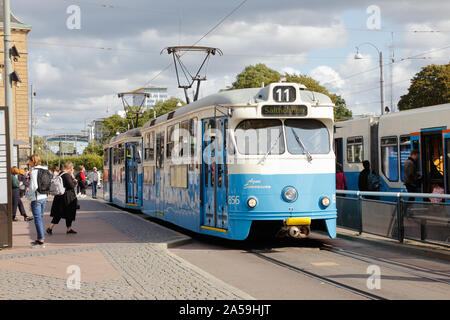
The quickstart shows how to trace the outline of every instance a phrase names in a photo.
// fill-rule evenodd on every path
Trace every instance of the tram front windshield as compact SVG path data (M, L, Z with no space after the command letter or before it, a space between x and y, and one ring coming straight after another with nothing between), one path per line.
M320 121L312 119L289 119L284 122L286 134L286 138L288 150L291 154L328 154L330 150L330 144L328 131L325 125Z
M235 128L235 134L237 146L239 153L246 155L250 155L283 154L285 150L282 126L282 121L275 119L253 119L251 120L244 120Z
M325 125L320 121L313 119L291 119L285 120L283 125L282 121L275 119L251 119L240 122L235 131L236 144L239 153L245 155L280 155L285 153L284 133L286 135L287 147L290 154L328 154L330 151L330 140L329 133Z

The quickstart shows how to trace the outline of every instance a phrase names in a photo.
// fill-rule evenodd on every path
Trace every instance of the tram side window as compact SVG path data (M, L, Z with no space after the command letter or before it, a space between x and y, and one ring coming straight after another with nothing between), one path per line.
M144 156L145 160L152 161L154 160L154 144L155 146L154 132L152 132L147 134L146 133L145 144Z
M189 120L189 132L190 138L189 136L190 142L190 155L195 158L196 154L196 148L197 128L197 119L196 117Z
M390 137L381 137L381 167L382 171L386 178L390 181L398 181L399 176L398 171L398 159L399 161L398 152L398 140L396 136Z
M166 155L167 159L168 159L172 158L172 154L175 142L177 139L175 136L177 131L175 125L174 125L167 127L167 136L166 151Z
M400 136L400 164L401 180L404 181L404 165L410 154L411 148L410 136L408 135L403 135L405 136Z
M360 163L362 162L364 158L364 153L363 138L364 137L361 136L357 137L351 137L347 138L347 162L350 163Z
M182 157L189 157L189 121L187 120L182 122L181 123L180 127L179 142L179 156Z
M109 166L109 149L104 149L104 165L105 167Z
M161 134L157 136L156 141L156 167L159 168L163 168L164 166L164 134Z

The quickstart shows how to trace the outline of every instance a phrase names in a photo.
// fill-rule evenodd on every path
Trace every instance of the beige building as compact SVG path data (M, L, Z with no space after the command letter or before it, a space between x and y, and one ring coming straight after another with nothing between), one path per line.
M26 158L30 151L29 118L29 108L28 99L29 95L28 80L28 65L27 36L32 27L21 22L11 13L11 45L16 47L20 56L12 59L12 70L16 72L22 82L13 82L13 130L15 150L17 151L13 158L16 158L22 168L26 163ZM4 55L4 46L3 37L0 38L0 73L1 77L0 82L0 104L5 106L5 80ZM3 0L0 3L0 33L3 34ZM12 164L17 164L17 162Z

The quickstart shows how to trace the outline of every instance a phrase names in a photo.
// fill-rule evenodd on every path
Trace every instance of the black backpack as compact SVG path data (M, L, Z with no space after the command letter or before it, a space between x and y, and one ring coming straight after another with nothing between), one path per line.
M38 184L37 192L41 194L45 194L49 195L50 191L51 182L53 178L53 174L49 171L45 169L38 168L37 184Z

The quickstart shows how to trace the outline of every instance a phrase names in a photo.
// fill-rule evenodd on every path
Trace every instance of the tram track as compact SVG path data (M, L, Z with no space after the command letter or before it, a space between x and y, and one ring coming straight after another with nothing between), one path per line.
M366 298L370 300L388 300L388 299L368 292L345 284L328 278L304 269L297 267L293 265L274 258L268 256L256 251L252 250L247 250L247 252L252 254L264 260L292 271L309 277L318 280L322 282L333 286L347 291L352 293Z
M421 268L415 266L397 262L388 260L383 258L375 257L339 248L340 249L327 245L325 245L319 249L350 258L368 263L373 264L393 270L415 276L421 278L450 285L450 280L441 279L425 275L422 273L430 273L441 276L448 277L450 276L444 273L436 272L432 270ZM408 268L417 270L418 272L407 270Z

